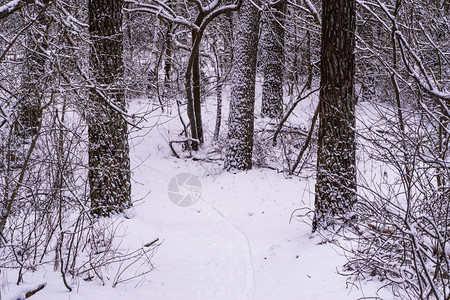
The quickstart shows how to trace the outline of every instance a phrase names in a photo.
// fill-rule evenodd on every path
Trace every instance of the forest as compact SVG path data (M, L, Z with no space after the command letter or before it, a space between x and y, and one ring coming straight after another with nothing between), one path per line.
M450 299L450 2L446 0L0 0L0 299L251 299Z

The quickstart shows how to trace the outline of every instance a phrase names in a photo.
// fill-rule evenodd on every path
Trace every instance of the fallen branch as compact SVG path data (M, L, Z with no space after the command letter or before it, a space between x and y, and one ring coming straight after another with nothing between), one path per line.
M187 138L183 140L179 140L169 141L169 146L172 152L175 157L180 158L180 156L178 154L175 150L173 146L174 143L185 143L187 144L189 142L199 143L200 142L196 139L191 138ZM189 148L189 145L188 146Z
M33 289L27 292L26 291L25 298L28 298L32 296L46 287L47 283L46 282L42 282L44 283L39 284Z
M303 136L307 136L308 134L308 132L304 130L300 129L291 128L288 128L280 130L276 129L264 129L256 131L258 132L269 132L267 133L277 132L277 134L283 133L284 134L294 134Z
M6 18L7 17L17 11L21 9L23 6L32 2L31 0L23 1L25 0L13 0L0 7L0 19Z
M15 300L23 300L28 298L32 296L46 287L47 283L47 282L44 281L33 285L24 285L19 287L14 291L9 294L7 294L4 299L3 297L2 299Z

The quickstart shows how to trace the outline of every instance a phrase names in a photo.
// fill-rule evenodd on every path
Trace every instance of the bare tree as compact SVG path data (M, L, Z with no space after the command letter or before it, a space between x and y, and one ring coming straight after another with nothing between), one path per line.
M322 35L321 58L321 74L319 112L320 117L317 159L317 174L315 208L315 213L313 225L313 231L334 224L336 219L346 219L356 199L355 123L354 75L355 71L354 55L355 45L355 24L356 16L355 12L356 0L323 0L322 5Z
M232 12L227 12L223 18L219 19L211 35L212 42L211 43L211 49L214 55L214 60L216 80L216 122L213 137L213 141L218 141L221 127L222 119L223 87L228 79L231 71L233 58L233 19ZM223 34L217 35L218 32Z
M113 212L120 212L131 206L130 166L127 124L122 114L126 106L123 87L121 82L123 74L123 60L122 56L123 46L122 19L123 0L90 0L89 5L89 29L91 40L91 48L90 65L94 80L90 93L89 114L88 118L89 128L89 175L90 191L93 213L100 215L108 215Z
M21 88L21 96L17 104L18 110L18 119L16 131L20 136L25 137L36 134L37 129L40 123L42 116L42 100L45 95L45 88L48 77L45 72L45 65L47 61L47 56L46 51L48 48L48 32L50 19L46 14L46 9L41 10L36 8L37 12L36 20L30 29L27 35L26 52L24 56L24 67ZM50 0L45 0L43 5L48 5Z
M279 1L272 7L270 7L266 13L265 20L262 24L261 50L263 53L263 70L264 78L262 96L262 101L261 116L266 117L274 118L281 116L283 109L283 91L284 47L285 27L284 29L286 5L285 1Z
M189 56L185 73L185 86L187 102L187 112L190 123L191 139L189 139L190 144L190 148L196 151L203 142L204 138L201 111L201 79L200 68L201 64L200 55L200 46L206 29L209 23L220 15L239 9L241 2L240 0L221 3L221 1L188 1L185 6L187 17L179 14L175 10L165 3L159 1L151 0L149 4L133 0L126 0L127 3L132 4L132 8L128 9L129 12L148 12L175 24L186 26L190 30L191 36L191 45L187 46L180 43L181 47L190 50Z
M449 102L449 25L446 19L445 2L428 0L412 1L389 0L385 1L359 1L361 14L364 18L358 36L359 55L373 72L379 70L375 75L385 84L378 82L376 92L384 96L371 102L369 96L361 109L368 108L370 119L362 118L358 122L358 137L364 169L379 168L383 171L369 178L362 176L358 186L358 200L353 210L354 217L351 232L358 246L354 249L347 249L351 254L344 270L346 275L377 277L393 290L394 296L404 299L449 299L450 262L449 239L449 201L450 191L448 183L450 174L449 155L449 121L450 117Z
M24 29L6 46L0 57L1 63L13 48L16 55L11 56L13 63L8 64L11 70L8 71L7 62L2 68L1 86L6 98L2 94L0 106L2 106L1 113L3 120L0 135L0 151L2 159L0 163L0 172L2 172L0 214L0 236L4 234L8 219L14 212L26 182L32 182L35 177L29 170L35 162L32 155L36 147L42 125L42 112L44 108L43 102L49 102L51 98L47 90L49 77L46 71L48 40L49 19L48 14L49 1L45 1L41 7L29 6L27 10L23 12ZM13 2L1 7L0 11L9 10L9 14L3 15L7 17L28 3L22 2ZM19 50L17 41L22 36L21 40L24 50ZM0 244L4 241L0 238ZM13 75L15 73L20 76Z
M252 168L252 157L253 141L254 119L255 87L256 66L257 54L258 33L260 14L257 7L249 0L244 0L241 8L238 14L239 23L236 24L235 30L235 49L233 57L234 61L234 68L232 76L232 81L230 105L228 137L228 144L225 159L224 168L228 170L234 169L243 170L247 170Z

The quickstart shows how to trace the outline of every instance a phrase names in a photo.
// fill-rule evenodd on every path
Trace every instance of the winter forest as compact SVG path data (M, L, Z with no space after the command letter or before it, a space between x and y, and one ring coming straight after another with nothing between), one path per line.
M222 299L226 300L345 299L450 299L450 2L446 0L0 0L0 300L39 299Z

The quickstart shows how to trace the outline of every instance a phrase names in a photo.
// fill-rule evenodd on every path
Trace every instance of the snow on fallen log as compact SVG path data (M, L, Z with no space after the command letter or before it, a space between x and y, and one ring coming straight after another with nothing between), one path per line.
M38 283L30 285L23 285L19 286L15 289L1 298L4 300L23 300L28 298L32 296L43 289L47 284L46 280Z
M31 1L27 0L13 0L9 2L2 6L0 6L0 19L2 19L8 16L16 11L26 4L27 4Z

